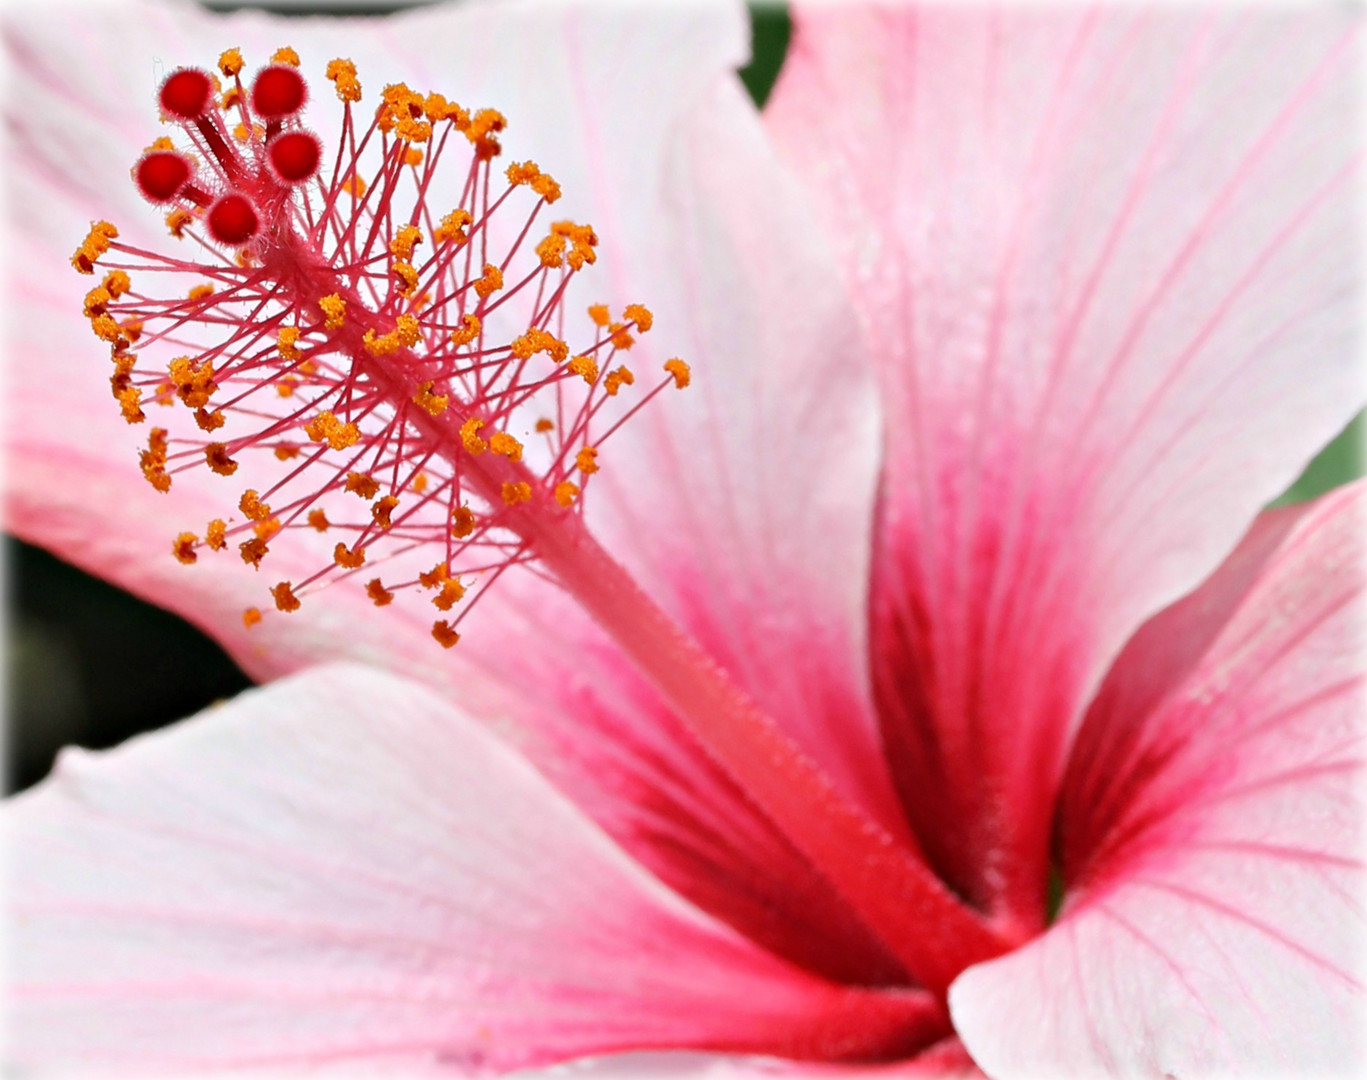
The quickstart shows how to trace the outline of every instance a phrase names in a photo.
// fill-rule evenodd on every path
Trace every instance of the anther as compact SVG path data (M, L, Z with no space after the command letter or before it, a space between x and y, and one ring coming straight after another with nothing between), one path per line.
M664 370L673 376L677 388L682 389L687 387L691 380L691 370L688 364L678 358L672 358L663 365Z
M292 612L300 609L301 603L293 592L291 582L281 582L276 585L272 586L270 590L274 598L277 609L283 612Z

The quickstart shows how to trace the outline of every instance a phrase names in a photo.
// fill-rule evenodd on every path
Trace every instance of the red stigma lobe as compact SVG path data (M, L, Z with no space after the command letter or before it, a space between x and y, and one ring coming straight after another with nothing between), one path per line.
M236 246L244 244L257 234L259 226L259 218L253 205L245 196L230 192L214 203L209 209L207 216L207 224L210 235L219 242L227 245Z
M309 132L297 131L281 134L268 142L268 154L275 173L280 180L289 184L300 183L312 177L317 170L322 152L322 146L318 139Z
M213 92L213 85L209 75L197 69L179 69L167 77L160 90L160 104L167 114L180 120L194 120L204 115L208 108Z
M350 61L334 60L327 68L345 115L331 149L301 122L308 91L292 50L280 50L244 91L241 55L230 49L218 62L228 86L196 69L177 70L160 89L164 111L178 120L183 139L158 138L133 168L142 195L171 209L165 221L174 237L196 242L183 256L162 254L121 243L113 226L98 222L71 261L81 273L111 271L84 301L93 331L112 348L111 389L127 422L143 424L152 408L186 409L181 424L162 413L139 457L147 480L164 493L185 469L207 468L231 488L223 516L174 538L172 556L190 566L207 553L236 552L252 568L270 567L272 545L331 532L316 574L270 587L275 610L292 613L327 577L365 574L363 589L378 607L415 596L451 617L433 623L433 637L446 648L459 638L454 628L481 592L508 566L535 558L541 539L579 518L605 439L657 392L684 384L672 359L657 384L632 391L637 376L619 359L654 322L648 310L632 303L614 320L606 306L567 307L569 283L596 260L597 235L589 225L549 218L561 187L532 161L495 169L506 121L495 109L474 109L400 85L385 87L377 110L356 115L361 86Z
M251 108L257 116L270 120L281 119L293 115L301 110L306 100L306 83L294 68L284 65L272 65L261 70L254 80L251 92Z
M192 174L191 164L183 155L173 152L159 151L146 154L139 162L135 169L135 180L142 194L151 202L162 203L173 201L180 192Z

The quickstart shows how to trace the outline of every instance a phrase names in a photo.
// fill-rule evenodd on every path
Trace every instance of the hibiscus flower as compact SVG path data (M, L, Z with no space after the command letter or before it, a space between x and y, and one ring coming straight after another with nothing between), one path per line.
M629 1074L797 1072L1169 1073L1350 1069L1358 1052L1361 487L1260 515L1365 398L1353 353L1356 16L1345 12L800 10L790 58L762 122L733 77L745 51L743 13L727 8L622 9L503 4L355 22L298 23L129 4L112 17L16 16L5 27L14 73L8 513L12 530L205 626L266 686L107 754L66 753L51 779L10 803L10 1063L28 1072L233 1068L500 1071L623 1052ZM177 539L186 524L223 516L223 478L201 467L154 491L133 464L147 439L118 415L66 261L93 218L117 220L125 247L173 244L125 174L147 144L152 57L205 65L230 45L257 63L288 44L310 77L348 56L371 86L402 80L504 112L508 157L533 154L563 185L567 216L594 223L610 307L648 298L655 326L631 354L653 370L676 352L693 366L688 393L667 392L605 442L580 516L524 537L532 562L497 576L449 653L433 642L431 609L375 601L347 578L253 620L264 586L250 568ZM275 575L301 582L334 559L330 538L298 530L268 554ZM315 86L309 121L321 133L332 107Z

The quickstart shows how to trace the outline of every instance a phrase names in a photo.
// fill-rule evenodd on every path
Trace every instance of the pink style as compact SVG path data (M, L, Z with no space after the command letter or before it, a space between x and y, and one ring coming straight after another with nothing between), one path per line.
M426 10L374 20L282 20L151 4L7 17L11 186L7 528L214 633L262 687L106 754L67 750L50 778L0 811L9 861L6 1064L28 1076L234 1072L476 1076L574 1063L582 1076L1045 1076L1348 1073L1362 1057L1363 486L1355 483L1304 505L1265 509L1367 401L1358 353L1360 17L1340 7L1236 10L801 6L785 68L761 116L734 77L747 52L744 9L725 4L622 7L525 2ZM149 56L177 68L149 86Z

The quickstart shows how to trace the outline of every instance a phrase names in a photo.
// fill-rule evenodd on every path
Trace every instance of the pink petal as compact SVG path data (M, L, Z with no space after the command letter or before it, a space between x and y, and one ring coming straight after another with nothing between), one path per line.
M1367 485L1357 484L1311 506L1268 513L1209 583L1146 625L1122 654L1084 722L1059 812L1063 870L1071 894L1059 923L1037 942L1002 959L971 969L955 983L950 1000L957 1030L976 1060L993 1076L1090 1073L1204 1075L1231 1072L1323 1075L1363 1064L1360 1016L1364 979L1361 839L1364 693L1363 538Z
M922 995L835 987L780 963L674 896L645 874L516 755L426 689L367 668L334 666L308 672L213 709L195 720L106 754L69 753L53 779L11 802L5 813L11 867L10 1064L27 1068L85 1065L115 1071L425 1059L461 1069L504 1069L615 1049L691 1047L823 1057L897 1044L931 1009Z
M984 903L1004 902L1027 922L1041 909L1051 798L1084 704L1122 643L1146 617L1191 589L1221 561L1256 513L1362 405L1364 385L1352 342L1356 311L1356 14L1337 8L1223 11L894 8L802 11L791 55L766 115L770 130L812 190L811 221L826 223L886 387L888 457L873 575L872 648L885 736L908 812L946 875Z
M312 71L337 52L354 57L369 88L396 78L426 79L468 102L497 104L509 115L508 156L531 153L564 184L568 215L587 215L603 236L598 298L648 302L658 318L631 358L643 384L676 352L694 365L694 386L667 394L606 445L587 510L596 530L644 584L852 796L894 829L899 815L877 748L865 681L862 621L876 461L873 393L841 295L829 286L826 251L810 229L794 229L799 197L770 152L753 110L726 69L742 56L738 15L694 7L634 14L617 7L546 11L503 5L385 19L373 34L333 24L234 17L230 39L253 57L288 39ZM122 179L152 127L150 92L114 56L212 58L225 41L221 20L148 5L143 19L120 19L108 50L39 15L17 22L10 35L23 85L62 85L60 58L77 49L74 88L17 118L26 206L52 201L52 212L16 223L30 317L16 322L10 516L18 533L189 617L222 640L250 673L265 679L324 657L352 656L446 688L518 741L556 783L673 886L786 955L841 978L895 978L900 971L811 870L695 745L604 636L544 581L510 573L472 615L457 656L438 656L428 636L431 615L392 607L377 615L356 588L345 584L308 599L300 612L245 630L239 616L275 580L298 580L331 560L330 537L316 549L292 535L255 575L228 555L183 568L169 556L172 539L229 509L242 487L202 473L182 473L164 498L143 484L135 465L142 432L123 425L109 396L104 354L75 313L80 285L64 260L110 191L119 216L153 233L159 221ZM51 356L81 358L63 365L59 408ZM47 130L75 131L50 148Z

